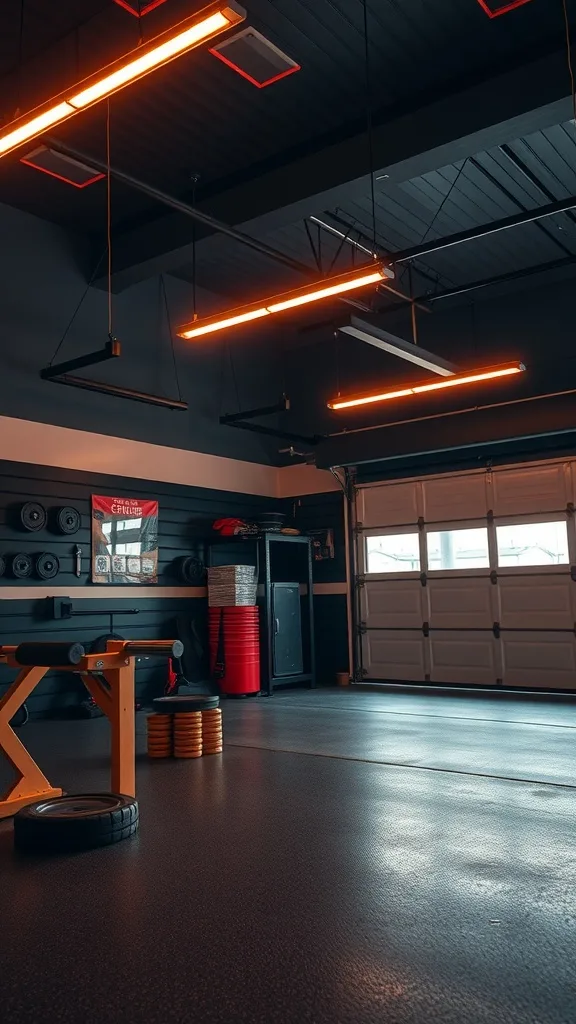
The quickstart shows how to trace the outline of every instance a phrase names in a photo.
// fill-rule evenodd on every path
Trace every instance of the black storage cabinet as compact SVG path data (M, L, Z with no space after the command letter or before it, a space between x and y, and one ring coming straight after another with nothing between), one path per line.
M261 659L261 693L271 696L276 687L306 682L312 687L316 687L314 629L313 566L311 537L295 536L272 532L265 532L256 536L244 535L210 539L207 544L207 565L228 564L232 562L255 565L259 587Z
M304 670L303 659L303 643L301 621L300 594L298 581L294 583L282 582L272 582L272 613L274 622L273 635L273 670L275 678L288 677L302 674Z

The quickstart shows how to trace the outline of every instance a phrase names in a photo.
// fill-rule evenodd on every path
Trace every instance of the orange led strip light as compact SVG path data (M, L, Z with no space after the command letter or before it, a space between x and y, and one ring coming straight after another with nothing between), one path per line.
M0 132L0 158L84 109L90 107L180 56L245 20L247 12L234 0L226 2L215 3L185 20L141 47L101 70L87 79L3 128Z
M393 275L387 268L377 264L372 264L336 277L328 278L309 286L250 305L231 310L206 319L196 320L178 327L176 334L186 339L192 339L273 314L282 312L309 303L374 284Z
M525 366L520 361L515 363L498 367L483 369L427 383L422 383L392 391L373 394L366 394L348 398L336 398L327 403L328 408L336 411L345 409L354 408L404 397L437 391L458 386L472 384L519 374L525 370Z

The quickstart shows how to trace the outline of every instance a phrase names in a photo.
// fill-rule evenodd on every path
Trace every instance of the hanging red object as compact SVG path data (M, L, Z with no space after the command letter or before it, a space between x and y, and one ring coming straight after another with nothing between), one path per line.
M486 14L492 19L509 12L532 1L530 0L477 0L477 1Z
M142 17L165 2L166 0L143 0L137 1L139 0L115 0L113 1L129 13L137 17Z

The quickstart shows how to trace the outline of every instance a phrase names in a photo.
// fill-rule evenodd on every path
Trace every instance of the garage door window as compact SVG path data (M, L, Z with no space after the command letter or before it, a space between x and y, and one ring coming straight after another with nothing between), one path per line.
M421 564L420 559L419 533L405 533L403 534L372 536L366 538L366 571L370 574L420 571Z
M488 533L486 528L475 528L431 532L427 534L428 569L432 571L437 570L459 570L488 568L490 563L488 541Z
M550 565L569 564L567 525L565 521L556 522L528 523L500 526L496 528L499 567Z

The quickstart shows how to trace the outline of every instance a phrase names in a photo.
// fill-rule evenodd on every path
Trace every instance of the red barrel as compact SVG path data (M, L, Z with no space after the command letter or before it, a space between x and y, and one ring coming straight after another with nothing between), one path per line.
M255 606L233 606L224 608L216 607L209 609L209 634L210 668L213 673L219 654L224 662L224 676L218 680L223 694L240 695L260 692L260 652L259 629L259 609ZM223 643L221 651L221 638Z

